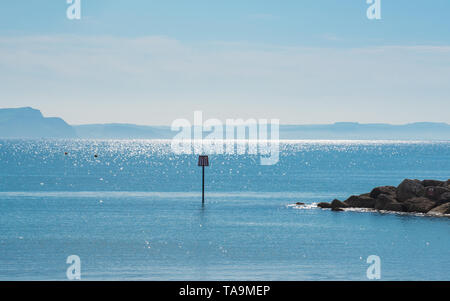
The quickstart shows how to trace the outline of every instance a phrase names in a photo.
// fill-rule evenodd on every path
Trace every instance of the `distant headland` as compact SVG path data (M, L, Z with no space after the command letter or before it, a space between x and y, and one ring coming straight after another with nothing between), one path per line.
M3 138L76 138L77 136L75 129L60 118L45 118L40 111L29 107L25 107L23 108L14 108L0 109L0 137Z
M50 118L44 117L39 110L29 107L22 108L8 108L0 109L0 138L69 138L92 139L172 139L176 133L171 131L170 126L146 126L130 124L104 124L70 125L61 118L54 117ZM381 124L363 124L352 122L338 122L340 123L317 125L280 125L280 139L291 140L309 139L326 140L450 140L450 125L446 123L420 122L401 125Z

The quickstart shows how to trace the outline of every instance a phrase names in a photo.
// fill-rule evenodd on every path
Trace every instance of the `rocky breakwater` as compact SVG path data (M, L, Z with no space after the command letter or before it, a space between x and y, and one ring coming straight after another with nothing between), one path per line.
M317 207L324 208L329 208L334 211L343 211L347 208L363 208L384 211L420 213L435 216L450 216L450 179L446 181L430 180L417 180L405 179L399 186L383 186L374 188L370 193L359 195L353 195L343 202L336 199L329 203L319 203Z

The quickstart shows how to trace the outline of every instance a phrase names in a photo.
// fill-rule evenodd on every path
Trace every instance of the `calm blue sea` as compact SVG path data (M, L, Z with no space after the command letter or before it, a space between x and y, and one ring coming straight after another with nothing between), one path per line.
M272 166L260 166L258 157L253 155L210 155L211 166L206 169L206 205L201 205L201 170L197 165L197 155L175 155L170 152L169 143L164 141L0 140L0 280L65 280L68 255L78 255L81 260L81 274L83 280L366 280L367 257L374 254L381 258L381 280L450 280L450 219L405 215L352 212L333 212L308 206L302 209L291 205L296 202L315 203L367 192L376 185L398 185L405 178L450 179L450 142L324 141L299 141L281 144L279 164Z

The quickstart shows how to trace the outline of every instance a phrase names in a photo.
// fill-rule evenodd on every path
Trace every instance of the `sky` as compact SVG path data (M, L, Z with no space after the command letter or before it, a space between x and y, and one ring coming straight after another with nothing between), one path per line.
M450 0L381 0L381 20L369 20L366 13L369 6L365 0L226 0L155 1L143 0L81 0L81 20L68 20L66 13L68 0L2 0L0 4L0 108L30 106L41 110L44 115L61 117L71 124L104 123L132 123L146 125L169 125L177 118L193 119L194 111L201 110L205 119L250 118L278 118L282 124L317 124L347 121L365 123L450 122Z

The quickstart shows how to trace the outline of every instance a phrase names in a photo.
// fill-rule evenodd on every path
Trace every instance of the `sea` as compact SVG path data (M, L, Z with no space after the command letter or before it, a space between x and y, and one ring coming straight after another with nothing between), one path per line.
M202 168L197 165L198 154L173 154L168 140L0 140L0 280L69 280L75 268L82 280L371 280L450 280L450 218L385 212L359 211L334 212L317 208L317 202L345 199L351 195L369 192L374 186L397 185L405 178L446 180L450 178L450 141L323 141L317 140L281 141L279 161L276 165L260 165L260 156L252 154L211 154L205 172L205 203L202 205ZM373 277L373 256L377 257L377 278Z

